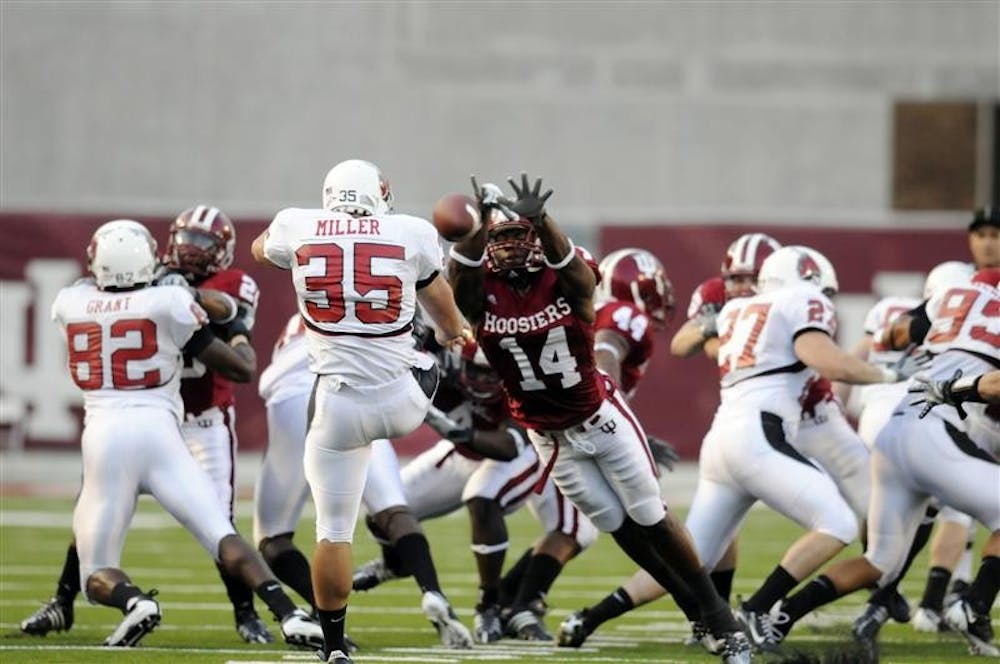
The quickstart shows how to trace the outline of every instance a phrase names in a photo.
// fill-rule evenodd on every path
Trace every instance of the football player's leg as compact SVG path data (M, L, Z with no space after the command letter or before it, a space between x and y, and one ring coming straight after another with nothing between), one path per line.
M774 510L798 523L808 532L791 545L762 586L743 605L744 610L760 615L764 614L802 580L838 553L857 536L858 525L856 518L831 478L806 459L785 440L781 419L769 413L762 413L758 428L747 435L764 438L771 449L759 456L754 470L740 473L739 480L745 489Z
M828 404L823 409L824 421L801 426L792 445L804 456L816 460L830 475L858 519L863 520L867 512L870 494L870 452L835 404Z
M368 520L371 532L388 540L388 547L394 551L402 566L400 575L407 576L412 575L422 592L441 592L440 586L427 539L416 517L407 504L397 456L389 440L380 439L371 443L372 455L369 465L367 480L362 500L369 514Z
M308 394L267 405L268 445L254 491L254 518L253 525L254 539L265 561L280 581L294 590L315 609L315 603L308 560L292 541L309 493L302 462L307 425L307 408Z
M872 456L872 495L869 512L868 531L869 546L864 556L836 563L781 604L781 610L787 619L776 627L786 636L799 619L813 610L844 595L877 582L883 585L895 579L905 563L911 540L921 522L928 500L927 495L914 491L894 463L876 448Z

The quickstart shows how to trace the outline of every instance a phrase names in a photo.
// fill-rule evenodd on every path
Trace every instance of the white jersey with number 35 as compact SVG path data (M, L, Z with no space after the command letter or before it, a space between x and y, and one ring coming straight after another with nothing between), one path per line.
M183 347L197 330L208 322L207 316L185 288L177 286L150 287L129 291L112 292L100 290L92 282L82 281L59 291L52 307L51 317L65 330L68 351L68 364L72 379L83 392L86 411L102 408L155 407L168 409L180 420L184 411L179 392Z
M794 340L802 333L816 329L832 336L836 329L835 311L831 301L812 285L803 284L729 301L720 312L718 319L720 345L718 359L720 373L722 409L745 406L772 412L789 421L797 421L801 411L799 402L808 381L815 374L800 361L794 352Z
M395 214L359 218L344 213L318 209L289 208L279 212L270 225L264 247L267 258L278 266L291 270L300 312L306 324L310 356L310 368L314 373L337 376L348 384L369 385L391 381L412 365L423 364L408 333L414 316L417 288L433 279L442 266L443 258L436 230L427 220L407 215Z

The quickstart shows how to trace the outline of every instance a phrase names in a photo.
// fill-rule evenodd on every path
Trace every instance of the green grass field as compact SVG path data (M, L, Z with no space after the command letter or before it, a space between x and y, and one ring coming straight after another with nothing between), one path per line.
M20 635L18 622L53 594L69 535L70 499L3 497L0 512L0 659L5 664L21 662L156 662L266 662L317 661L311 653L289 650L281 644L250 646L240 640L233 627L231 610L213 564L197 544L152 501L143 499L125 550L124 567L142 588L159 588L164 622L134 650L115 650L98 647L121 618L117 611L76 601L76 623L71 631L40 638ZM403 579L355 596L350 606L347 631L363 646L355 661L448 663L467 662L575 662L712 662L718 659L680 643L688 631L683 617L671 601L662 600L605 625L580 651L510 640L464 652L443 649L419 610L420 595L412 581ZM609 538L603 536L592 549L570 564L552 590L547 625L553 631L567 613L599 599L622 582L634 569ZM477 582L468 542L468 523L462 514L425 524L445 590L464 622L471 627ZM798 532L795 526L763 510L751 513L741 544L735 592L749 594L763 579ZM919 635L908 626L890 625L883 631L882 663L904 664L982 661L968 656L964 641L958 635ZM864 600L860 593L831 606L801 624L788 645L817 652L848 640L849 624ZM537 534L537 525L524 512L511 519L512 546L508 560L516 558ZM927 567L925 557L920 557L903 589L914 605L922 589ZM365 533L357 533L356 562L367 560L377 550ZM305 518L297 538L308 550L312 532L311 519ZM251 532L245 515L240 521L242 532ZM859 548L854 544L848 552L855 556Z

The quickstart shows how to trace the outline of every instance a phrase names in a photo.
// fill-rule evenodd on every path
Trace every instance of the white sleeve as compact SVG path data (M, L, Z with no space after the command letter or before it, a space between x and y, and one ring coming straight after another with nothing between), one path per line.
M263 247L265 256L274 264L285 269L291 269L293 252L288 239L288 223L291 212L287 209L278 212L268 228Z
M426 220L421 219L421 235L418 252L418 281L423 281L431 277L434 273L442 270L443 262L443 253L436 229Z
M183 348L196 331L208 323L208 316L201 306L196 303L188 290L179 286L159 286L170 296L166 299L169 309L167 317L170 337L174 341L178 348Z
M51 320L59 324L60 326L65 327L64 320L62 314L62 305L65 289L61 289L53 302L50 311L50 316Z
M835 308L831 301L817 289L803 289L794 293L794 295L782 301L782 307L791 327L793 338L805 332L814 330L824 332L834 337L836 333L837 325Z

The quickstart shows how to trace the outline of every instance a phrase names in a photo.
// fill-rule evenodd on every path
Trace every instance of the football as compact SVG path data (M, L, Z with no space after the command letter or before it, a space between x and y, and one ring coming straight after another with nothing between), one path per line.
M452 193L444 196L434 205L432 217L433 223L441 236L447 240L454 242L461 241L470 237L478 231L481 226L481 217L476 201L469 196L457 193Z

